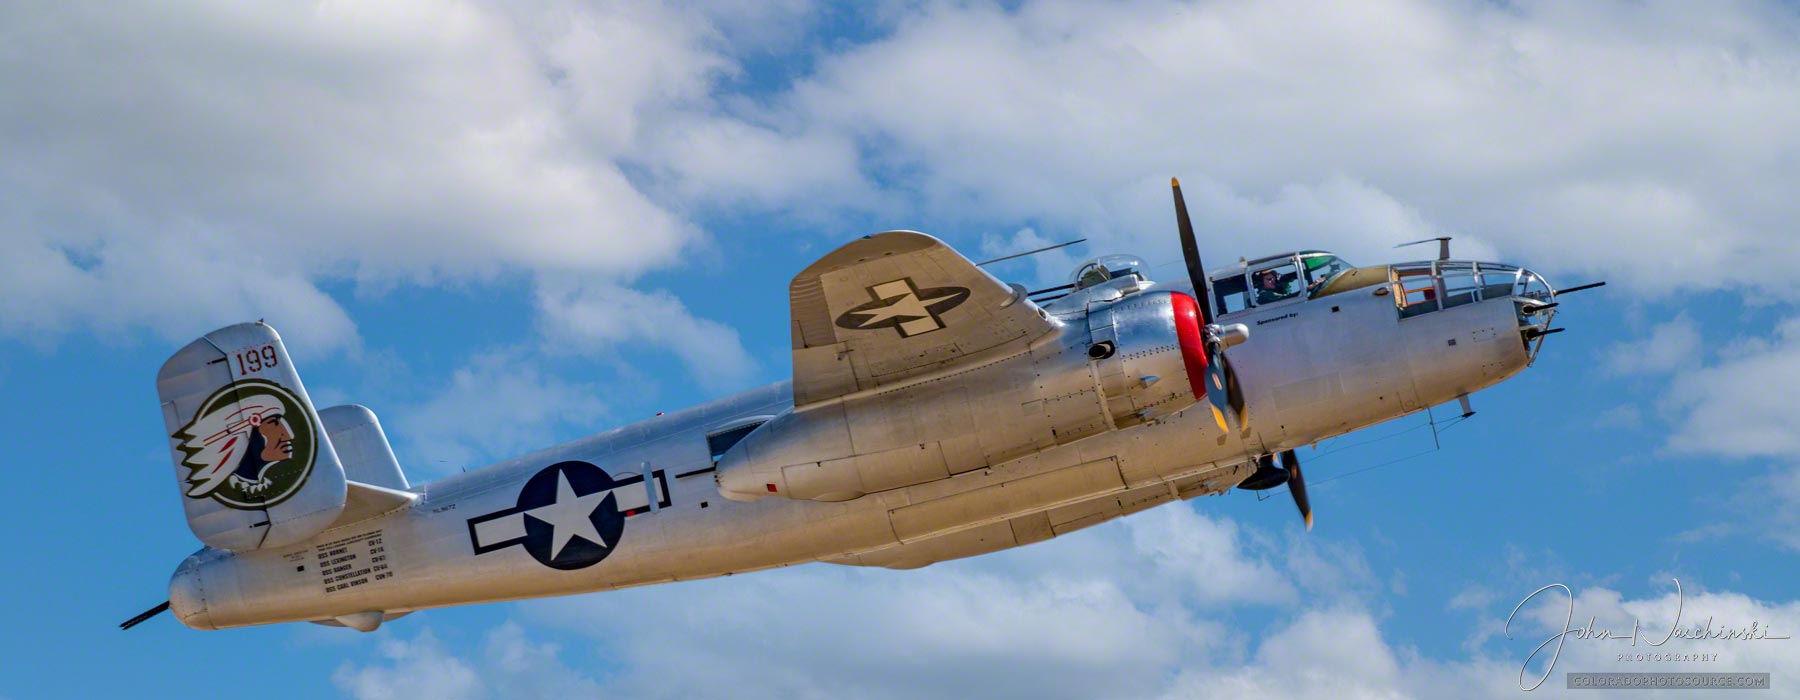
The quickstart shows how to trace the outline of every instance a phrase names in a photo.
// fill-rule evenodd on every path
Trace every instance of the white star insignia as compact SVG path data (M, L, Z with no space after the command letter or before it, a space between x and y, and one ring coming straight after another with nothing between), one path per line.
M610 547L597 531L591 519L592 514L610 492L603 490L583 496L577 496L568 480L566 473L559 472L557 492L554 502L525 512L525 515L550 525L553 529L552 545L550 558L556 559L573 537L579 537L603 548Z

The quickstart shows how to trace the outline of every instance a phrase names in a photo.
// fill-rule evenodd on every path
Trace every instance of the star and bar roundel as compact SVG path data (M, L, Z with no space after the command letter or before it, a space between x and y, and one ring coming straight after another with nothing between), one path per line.
M481 555L520 546L537 562L554 569L573 570L595 565L608 556L618 547L627 517L648 511L651 492L642 473L616 480L591 462L563 461L540 470L521 487L515 506L471 518L467 522L474 554ZM659 508L668 506L668 491L662 470L650 473Z
M903 339L945 328L941 315L966 301L970 295L969 288L950 286L919 289L911 278L895 280L866 288L873 300L849 310L837 317L835 322L838 327L853 330L893 328Z

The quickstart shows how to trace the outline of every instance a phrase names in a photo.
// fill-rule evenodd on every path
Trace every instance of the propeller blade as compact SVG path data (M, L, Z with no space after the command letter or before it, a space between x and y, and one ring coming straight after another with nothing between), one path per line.
M1305 488L1305 484L1298 459L1292 450L1287 450L1280 454L1282 466L1289 474L1287 484L1297 506L1305 521L1307 530L1311 531L1313 524L1313 515Z
M1233 429L1248 430L1247 412L1241 386L1231 364L1224 354L1223 348L1216 342L1211 344L1215 349L1209 355L1207 373L1207 397L1219 427L1228 432Z
M1208 280L1198 248L1197 239L1178 179L1172 177L1171 185L1184 261L1196 296L1203 326L1207 328L1208 360L1207 394L1215 421L1222 431L1248 430L1247 414L1243 395L1235 373L1224 354L1224 345L1220 340Z
M1249 427L1246 406L1240 383L1231 364L1226 361L1222 350L1217 354L1224 369L1227 392L1225 399L1240 430L1247 431Z
M1240 413L1231 405L1230 396L1234 393L1235 378L1225 360L1221 350L1215 350L1209 354L1207 370L1207 390L1206 395L1216 423L1223 432L1230 432L1231 428L1242 423L1228 423L1228 417L1238 418ZM1208 343L1216 347L1217 343Z
M1199 299L1202 325L1214 324L1215 318L1212 308L1212 302L1202 261L1199 254L1197 241L1178 179L1172 178L1171 182L1179 232L1185 262L1195 295Z
M1258 467L1256 471L1239 484L1237 488L1252 491L1268 490L1286 483L1290 476L1288 472L1275 466L1273 458L1269 455L1265 454L1258 457L1256 461Z

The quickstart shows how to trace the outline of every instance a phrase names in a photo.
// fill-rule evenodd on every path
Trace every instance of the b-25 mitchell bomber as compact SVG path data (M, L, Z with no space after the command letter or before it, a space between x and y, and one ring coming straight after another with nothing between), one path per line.
M1539 275L1516 266L1449 259L1445 240L1437 260L1359 267L1325 251L1301 251L1247 260L1207 275L1177 182L1174 203L1189 279L1154 283L1134 257L1110 256L1083 264L1068 284L1034 293L1000 281L935 238L902 230L855 239L801 270L790 284L793 379L420 485L408 483L373 412L356 405L315 410L276 331L259 322L217 329L174 353L156 382L187 523L205 546L177 566L166 602L122 625L129 627L167 609L188 627L205 630L301 621L372 631L385 621L426 608L572 594L734 574L803 563L910 568L1031 544L1162 504L1238 489L1288 487L1309 529L1313 517L1295 448L1452 401L1502 381L1529 366L1550 332L1558 295Z

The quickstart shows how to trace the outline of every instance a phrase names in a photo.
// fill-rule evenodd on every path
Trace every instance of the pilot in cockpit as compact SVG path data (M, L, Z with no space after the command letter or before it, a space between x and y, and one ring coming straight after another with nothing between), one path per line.
M1259 306L1283 300L1293 296L1282 282L1280 273L1275 268L1255 273L1256 302Z

